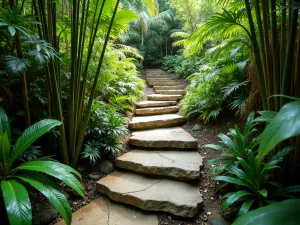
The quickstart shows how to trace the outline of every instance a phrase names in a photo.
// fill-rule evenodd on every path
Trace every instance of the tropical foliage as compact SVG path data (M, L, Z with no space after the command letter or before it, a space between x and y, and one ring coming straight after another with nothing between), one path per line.
M253 119L255 113L251 113L248 118L243 133L241 133L239 128L236 125L235 129L230 129L228 136L224 134L219 135L223 145L208 145L204 146L222 151L224 156L208 162L208 165L217 164L218 166L213 169L212 173L216 174L213 179L223 183L222 188L229 184L234 185L228 189L232 190L223 195L222 209L228 213L237 213L238 216L243 214L253 209L262 207L283 199L297 197L293 194L300 191L300 186L295 186L283 187L278 183L272 180L271 172L276 169L280 168L279 164L288 153L295 149L292 147L287 147L279 151L274 155L270 157L261 156L261 151L258 151L258 144L260 144L260 150L263 145L265 136L262 137L257 134L257 130L254 127L257 122ZM261 121L261 118L257 119Z
M20 163L19 162L25 151L40 137L55 127L61 125L60 121L48 119L37 122L25 130L12 146L11 140L11 128L7 116L2 108L0 108L0 170L1 192L3 196L5 206L10 225L31 224L32 220L32 209L28 191L28 186L35 189L45 196L60 214L67 224L71 224L72 212L68 201L63 193L59 191L59 187L53 179L57 179L76 191L80 195L84 198L84 191L79 180L80 174L72 168L61 163L54 161L49 157L34 159L28 162Z

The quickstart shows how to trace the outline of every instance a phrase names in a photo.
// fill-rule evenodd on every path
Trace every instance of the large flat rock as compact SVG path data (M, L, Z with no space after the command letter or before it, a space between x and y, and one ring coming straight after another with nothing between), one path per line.
M202 158L197 151L192 152L186 151L152 151L138 150L134 150L124 154L116 159L116 165L117 167L129 170L146 174L163 176L178 180L192 180L200 178L200 169L203 165L202 162Z
M158 225L158 220L156 216L148 214L139 210L133 209L120 204L114 203L107 199L100 197L95 200L87 205L81 208L72 215L72 225L142 225L140 224L147 225ZM66 223L62 220L55 224L58 225L65 225Z
M171 79L175 79L175 77L174 76L164 75L148 75L147 74L146 79L155 79L159 78L160 79L164 78Z
M160 114L177 113L179 111L179 107L177 106L169 106L165 107L160 107L146 108L136 109L135 112L136 115L156 115Z
M148 100L159 101L180 101L178 100L182 99L182 95L171 95L155 94L150 94L152 95L148 95L147 98Z
M156 91L157 90L181 90L185 89L185 86L184 85L168 86L161 86L157 85L159 86L155 86L152 88ZM163 84L164 83L160 84L163 85Z
M129 139L129 143L132 145L140 147L149 148L159 148L188 149L192 149L197 148L197 140L194 138L186 131L180 127L176 127L174 128L167 128L133 132L131 137Z
M97 182L97 190L101 193L107 195L110 199L137 207L144 210L155 211L162 211L170 213L177 216L186 217L193 217L197 215L203 204L203 201L197 185L184 182L165 179L157 179L139 175L131 173L115 171Z
M137 109L138 108L142 108L155 107L172 106L177 105L177 101L142 101L136 104Z
M184 90L155 90L155 93L160 94L164 94L179 95L185 95L186 93L186 91Z
M132 117L132 119L129 123L129 128L132 130L142 130L146 129L159 128L176 126L184 124L187 120L182 116L175 114L165 114L163 115L144 116Z

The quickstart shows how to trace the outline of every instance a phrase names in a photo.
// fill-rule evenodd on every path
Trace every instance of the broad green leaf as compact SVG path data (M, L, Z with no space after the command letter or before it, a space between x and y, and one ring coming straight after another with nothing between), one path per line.
M11 225L31 225L32 220L32 216L31 205L27 190L26 190L24 186L14 180L2 180L1 185L1 187L5 204L6 210L10 224Z
M242 215L248 212L254 202L254 200L248 200L244 202L241 207L238 213L238 215Z
M242 180L240 179L235 178L227 176L216 176L212 178L214 179L212 180L223 181L229 183L235 184L243 186L248 187L248 184Z
M72 215L72 211L68 201L63 193L59 191L59 188L54 181L47 177L34 172L28 172L30 173L16 175L16 177L20 179L29 184L43 194L55 208L57 210L68 225L71 224Z
M264 110L266 111L260 111L258 112L261 116L255 119L254 121L257 122L266 122L268 123L273 120L276 116L278 112L270 111Z
M17 140L13 148L10 161L10 164L13 164L14 161L19 158L26 149L35 141L40 137L49 131L53 128L59 125L61 125L61 122L56 120L49 119L45 119L38 122L34 124L30 127L26 129L23 133Z
M268 193L266 189L263 189L258 191L264 198L266 198L268 197Z
M292 199L294 200L287 200L279 203L275 203L249 212L243 215L236 220L232 225L296 225L300 224L300 200Z
M16 29L12 26L8 26L8 31L10 32L11 36L14 36L16 32Z
M0 107L0 134L6 132L7 132L7 133L9 140L9 144L11 144L11 130L8 118L3 108Z
M231 205L237 201L241 198L245 196L252 195L254 195L250 192L246 191L243 190L241 191L228 193L226 196L228 196L224 202L223 202L222 206L222 210L225 210L226 209Z
M290 102L283 106L276 116L265 129L261 137L261 142L259 148L259 156L260 160L272 150L276 145L289 138L296 137L294 136L300 135L300 101L296 101L294 102Z
M83 197L85 197L84 190L79 180L73 175L74 171L77 173L74 169L63 164L58 162L50 161L31 161L22 164L16 168L15 167L15 171L25 170L34 171L45 173L62 181L71 188L73 189L79 194Z
M9 160L10 152L10 148L9 139L7 133L7 132L0 134L0 163L6 168L8 164Z
M211 144L207 144L203 146L203 147L207 148L211 148L217 150L226 151L226 148L223 147L219 145Z
M218 159L210 160L205 164L208 165L209 165L221 163L231 163L235 160L234 159L233 157L225 156L221 156L223 157L216 158Z

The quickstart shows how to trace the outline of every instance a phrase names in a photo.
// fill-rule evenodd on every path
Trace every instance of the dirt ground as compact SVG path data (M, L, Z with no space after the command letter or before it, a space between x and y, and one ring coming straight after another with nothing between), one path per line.
M212 176L209 172L212 167L205 166L201 172L201 178L198 183L200 192L202 193L204 202L203 209L198 216L192 219L181 218L165 213L157 213L159 221L159 225L208 225L208 219L212 212L220 211L220 197L216 195L214 182L212 180ZM221 155L219 151L202 147L206 144L217 144L219 141L217 134L221 133L225 133L238 122L234 117L234 115L226 115L215 121L205 124L196 120L190 120L182 127L187 131L195 138L198 140L198 152L203 158L204 164L209 160L217 158ZM83 199L77 196L69 189L65 189L65 193L69 200L72 207L73 212L87 204L102 195L96 191L96 180L91 180L88 176L91 172L98 174L101 178L107 175L100 172L100 165L94 166L79 166L78 169L82 176L82 183L86 192L86 200ZM131 147L126 144L128 137L122 140L124 144L125 152L129 151ZM197 123L201 128L199 131L193 131L192 129ZM146 88L146 94L153 94L153 89L151 88ZM182 78L180 81L183 85L188 85ZM39 209L38 204L36 201L34 209ZM129 118L133 115L129 112L128 116ZM55 220L54 222L50 224L55 224Z

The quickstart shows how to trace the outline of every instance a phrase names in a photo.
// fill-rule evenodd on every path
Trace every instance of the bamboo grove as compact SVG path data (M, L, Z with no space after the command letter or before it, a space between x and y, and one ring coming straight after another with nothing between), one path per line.
M77 1L54 1L34 0L29 3L25 1L2 0L2 7L10 7L11 12L19 13L25 10L24 6L31 9L35 19L31 21L32 27L39 35L40 40L44 40L51 44L49 52L51 59L47 65L45 75L45 79L47 87L48 116L64 122L59 128L59 137L60 155L63 162L69 165L75 166L80 156L89 118L89 115L95 95L96 85L100 75L106 48L110 39L110 35L114 35L117 31L124 29L129 21L136 18L134 13L121 7L119 0L111 1L104 0L102 1L91 0ZM60 58L64 54L68 54L71 60L70 67L70 73L68 81L68 93L63 93L61 88L62 76L61 72L62 62ZM26 70L22 70L21 78L23 102L27 127L31 125L26 80ZM27 30L19 26L8 25L17 32L14 38L18 58L22 59L22 47L20 43L20 35L26 35ZM95 70L91 71L90 66L92 60L98 62ZM63 95L67 97L67 107L63 101ZM57 21L64 21L63 26ZM66 31L70 28L70 35ZM96 53L100 50L100 54ZM89 83L87 78L89 75Z

